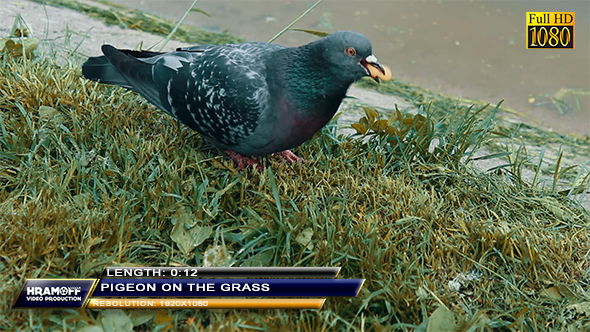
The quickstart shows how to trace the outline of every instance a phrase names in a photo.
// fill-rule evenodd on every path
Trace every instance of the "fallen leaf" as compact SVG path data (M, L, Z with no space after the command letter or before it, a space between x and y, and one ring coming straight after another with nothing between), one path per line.
M100 321L104 332L129 332L133 331L133 324L130 318L125 314L123 310L119 309L107 309L102 312Z
M159 310L156 315L155 321L157 328L158 326L158 331L169 331L174 329L174 316L169 316L166 310Z
M267 266L269 265L273 255L273 251L271 250L267 250L265 251L257 254L251 257L244 261L241 265L243 267L262 267Z
M352 123L351 126L353 128L360 134L366 134L368 130L368 128L360 124L356 123Z
M174 215L172 223L175 224L170 235L171 239L177 244L179 248L185 255L189 253L202 243L209 238L212 232L212 228L209 226L196 226L196 221L193 215L185 210Z
M577 299L577 296L566 286L562 284L558 284L557 286L560 293L560 294L568 300L571 301L573 301Z
M90 325L86 326L78 331L81 332L104 332L103 328L101 326L95 325Z
M563 297L560 292L558 287L557 286L553 286L551 287L550 287L541 291L540 294L546 297L556 300L561 300Z
M432 314L430 317L428 325L427 332L455 332L457 329L455 320L454 313L445 307L440 305Z
M134 327L137 326L144 324L148 322L154 318L156 314L153 310L135 310L131 312L131 316L130 318L132 322Z
M52 107L41 105L43 106L39 106L38 113L39 111L39 119L43 121L50 121L48 122L59 124L64 122L66 118L63 114L62 114L56 109Z
M301 245L309 250L313 250L314 247L311 241L314 234L313 230L310 228L305 228L296 236L295 241Z

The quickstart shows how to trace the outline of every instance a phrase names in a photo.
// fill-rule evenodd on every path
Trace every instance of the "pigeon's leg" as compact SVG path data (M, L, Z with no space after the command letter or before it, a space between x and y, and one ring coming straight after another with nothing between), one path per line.
M285 150L285 151L274 153L276 154L273 155L282 157L285 161L289 163L298 162L305 163L309 162L309 161L305 159L298 156L291 151L289 150Z
M251 166L256 166L256 167L259 171L263 171L265 169L258 163L260 162L256 159L245 156L242 155L234 151L230 150L225 150L226 154L233 160L237 163L238 166L242 171L245 170L246 166L253 167Z

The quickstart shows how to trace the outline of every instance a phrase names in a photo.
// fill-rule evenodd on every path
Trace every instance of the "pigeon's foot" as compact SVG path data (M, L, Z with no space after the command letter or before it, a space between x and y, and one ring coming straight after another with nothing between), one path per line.
M274 156L279 156L284 159L287 163L299 162L304 163L308 163L309 161L305 159L298 156L291 151L290 150L286 150L284 151L275 153Z
M237 163L238 166L242 171L245 170L246 166L250 167L255 166L259 171L263 171L264 169L260 164L258 160L250 157L244 156L234 151L230 150L225 150L226 154L233 160Z

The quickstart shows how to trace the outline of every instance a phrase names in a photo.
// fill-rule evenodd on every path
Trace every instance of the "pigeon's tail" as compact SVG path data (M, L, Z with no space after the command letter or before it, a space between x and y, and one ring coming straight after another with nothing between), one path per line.
M82 73L87 79L103 83L117 85L137 92L150 102L166 112L170 113L162 104L156 85L152 76L152 70L154 60L162 53L147 51L119 50L110 45L102 45L102 51L104 56L90 58L82 65Z
M133 89L133 81L152 81L151 77L144 75L137 75L146 72L151 73L151 64L149 58L162 54L158 52L126 50L119 50L110 45L102 45L103 56L89 58L83 65L82 70L84 76L88 79L102 83L122 86L128 88Z
M128 82L115 68L105 56L100 56L98 57L91 57L83 64L82 71L84 77L90 80L102 83L116 85L131 89L133 88Z

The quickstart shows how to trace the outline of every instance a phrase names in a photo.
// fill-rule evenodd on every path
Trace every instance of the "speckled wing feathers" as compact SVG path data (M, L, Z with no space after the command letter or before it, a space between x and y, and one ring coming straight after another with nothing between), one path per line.
M181 70L168 82L167 89L168 101L172 107L172 111L181 121L214 141L226 147L230 147L243 141L257 126L260 113L269 107L268 98L268 88L265 77L266 73L265 61L269 54L269 45L262 43L250 43L221 46L193 47L179 50L178 52L190 52L192 59L187 68Z
M270 107L268 87L266 79L266 61L273 51L284 47L265 43L245 43L218 46L206 45L179 49L175 52L159 54L155 53L151 56L135 54L131 51L123 53L110 46L103 47L103 52L120 75L124 77L128 84L121 84L120 79L110 75L112 83L130 88L144 96L147 100L220 146L227 148L239 144L257 128L259 116ZM101 82L110 83L108 78L101 77Z

